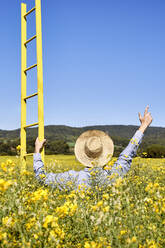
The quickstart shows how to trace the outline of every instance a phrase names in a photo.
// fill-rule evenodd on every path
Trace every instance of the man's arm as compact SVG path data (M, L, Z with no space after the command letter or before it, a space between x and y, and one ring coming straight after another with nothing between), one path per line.
M136 132L132 139L130 141L128 145L120 155L117 161L112 168L111 173L113 174L117 173L120 176L124 176L129 170L130 169L133 157L136 155L138 147L142 141L142 139L144 135L144 133L147 128L151 123L152 122L152 118L151 113L148 112L148 108L150 107L147 106L144 113L144 116L142 116L139 112L139 119L141 123L140 127L139 128Z
M33 156L33 166L35 174L35 176L38 180L40 182L44 184L44 185L48 185L54 188L65 189L70 189L76 185L74 185L77 175L78 177L78 172L74 171L73 170L62 173L46 173L44 169L44 165L41 158L41 154L40 153L42 149L46 142L46 139L42 141L38 141L40 140L37 137L35 144L35 152Z

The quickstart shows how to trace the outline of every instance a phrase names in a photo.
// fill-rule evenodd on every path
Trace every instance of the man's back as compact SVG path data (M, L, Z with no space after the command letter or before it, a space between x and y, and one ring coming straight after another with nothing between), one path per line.
M34 153L34 170L37 179L45 185L49 185L54 188L65 189L70 189L77 188L81 185L85 185L87 188L95 184L99 186L105 186L111 184L115 180L115 176L123 176L127 173L130 168L133 158L136 154L138 148L142 140L143 134L139 129L135 134L131 140L128 145L120 155L118 159L111 169L107 171L106 167L100 168L101 167L87 168L83 169L85 170L77 171L71 170L66 172L60 173L46 173L44 170L44 165L41 159L40 153ZM111 178L113 174L114 178Z

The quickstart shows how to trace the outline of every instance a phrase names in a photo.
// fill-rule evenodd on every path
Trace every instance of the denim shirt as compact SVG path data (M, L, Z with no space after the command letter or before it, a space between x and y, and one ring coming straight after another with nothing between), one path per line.
M34 161L33 165L35 176L42 184L51 186L51 187L60 189L61 190L66 189L70 190L73 189L77 189L80 185L84 186L88 188L94 183L100 186L104 186L109 185L115 180L115 176L122 177L130 170L133 157L135 156L138 148L141 142L143 137L143 133L138 129L130 141L128 145L119 156L118 160L114 164L110 170L105 168L96 167L92 168L86 168L82 170L78 171L70 170L66 172L60 173L46 173L44 169L44 165L42 161L40 153L35 153L33 156L33 161Z

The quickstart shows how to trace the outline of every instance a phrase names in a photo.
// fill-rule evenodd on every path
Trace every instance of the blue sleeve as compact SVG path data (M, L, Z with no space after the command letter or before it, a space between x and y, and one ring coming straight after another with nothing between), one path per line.
M135 134L130 141L128 145L119 156L118 160L116 162L113 166L111 172L112 174L116 174L120 176L124 176L130 169L133 157L136 155L137 151L138 148L142 141L142 139L144 135L139 129Z
M35 176L39 182L40 182L45 185L48 185L54 188L65 189L70 189L75 188L76 179L77 179L79 173L76 171L71 170L63 173L46 173L44 169L44 165L42 161L40 153L35 153L33 156L33 169L34 167Z

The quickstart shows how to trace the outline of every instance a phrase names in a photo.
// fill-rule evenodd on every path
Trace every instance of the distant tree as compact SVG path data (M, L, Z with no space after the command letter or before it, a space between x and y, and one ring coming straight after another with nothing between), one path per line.
M28 138L27 141L27 153L33 153L34 151L35 146L35 142L36 138L34 137L30 138Z
M160 158L165 157L165 146L160 145L156 144L153 144L153 145L147 147L146 152L147 154L145 155L149 158Z
M63 140L56 140L54 141L48 142L48 144L46 146L46 154L69 154L70 152L69 145Z
M11 144L8 144L0 143L0 155L15 155L15 153L13 152L13 148L9 145Z
M120 154L124 149L124 147L115 145L114 150L113 156L116 157L118 157Z

